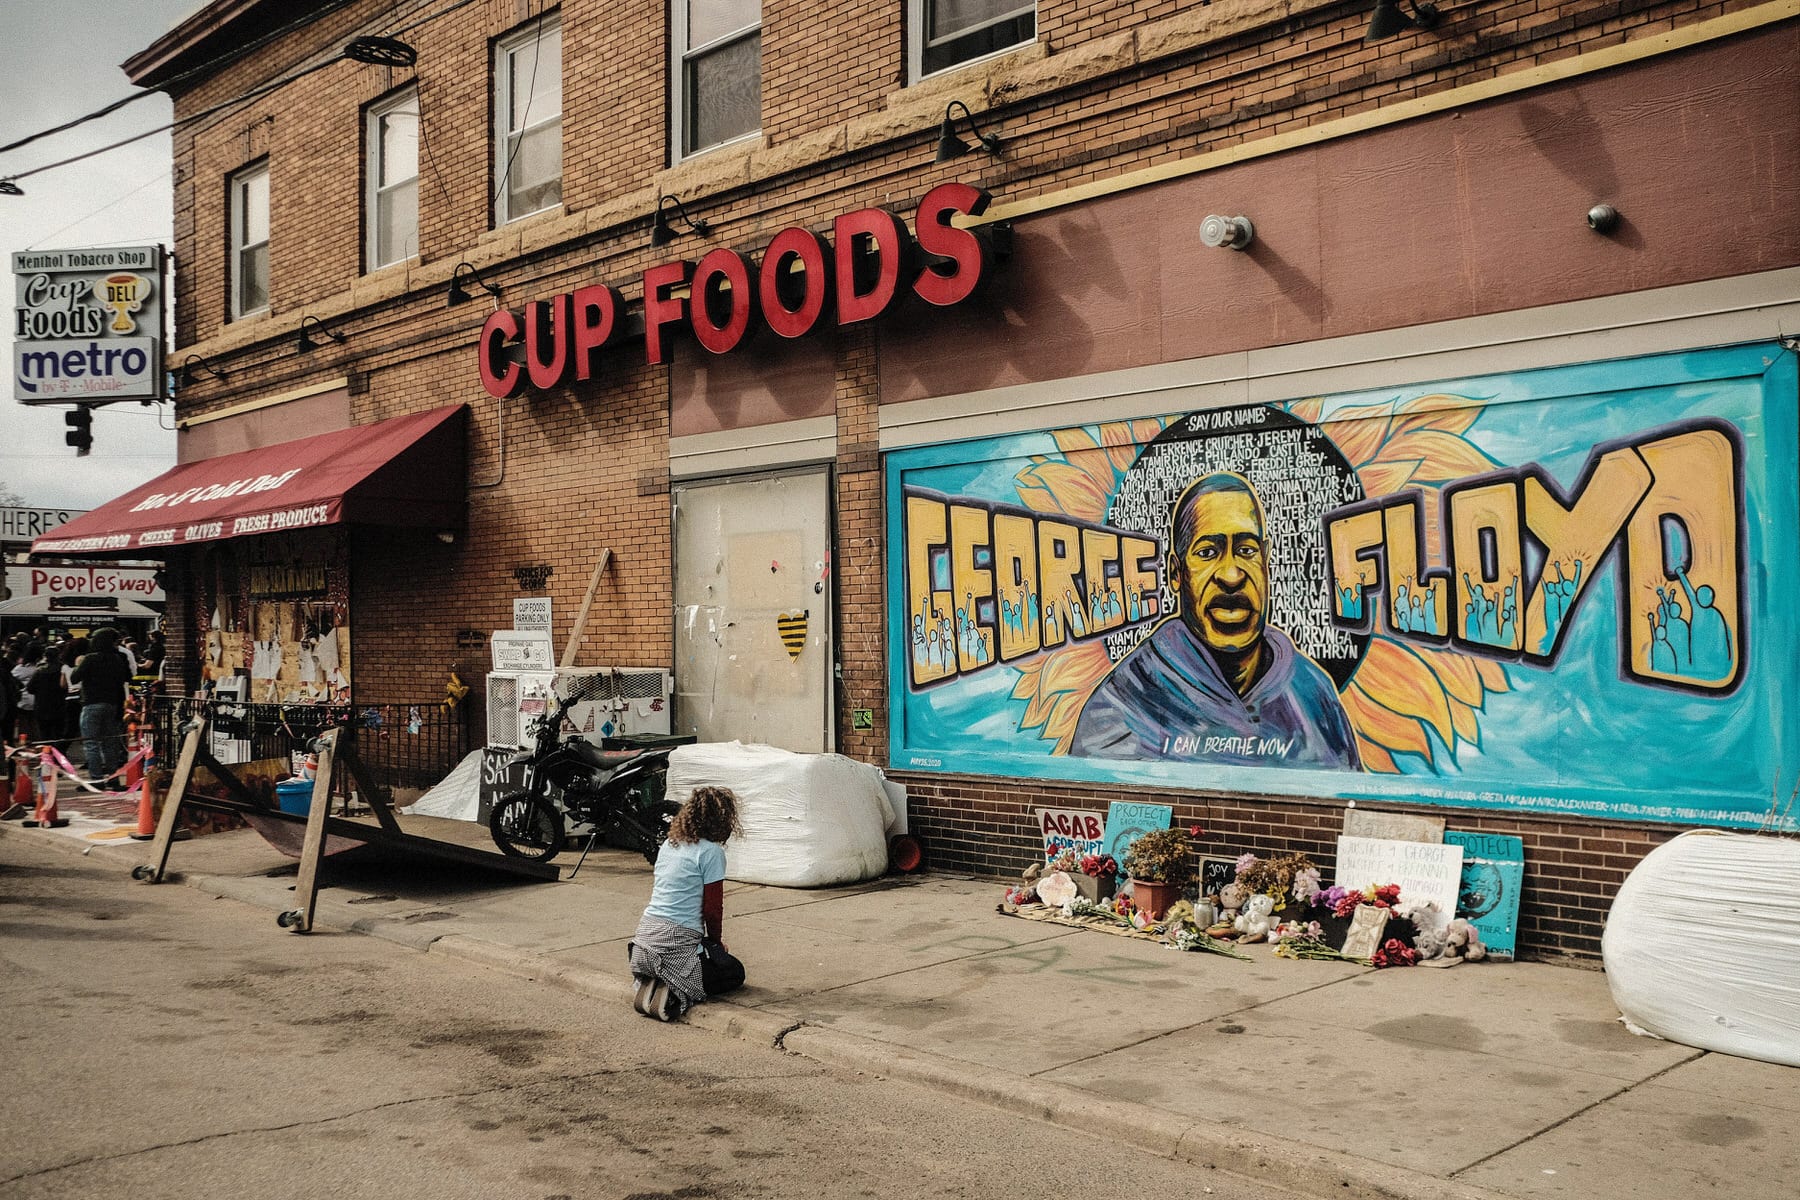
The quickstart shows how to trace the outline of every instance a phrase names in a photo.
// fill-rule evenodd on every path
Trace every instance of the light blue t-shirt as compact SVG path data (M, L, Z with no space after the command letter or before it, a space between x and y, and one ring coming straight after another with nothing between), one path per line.
M704 933L702 917L702 892L705 885L724 880L726 873L726 856L722 846L706 839L695 843L665 843L660 849L654 870L653 891L644 915L657 917Z

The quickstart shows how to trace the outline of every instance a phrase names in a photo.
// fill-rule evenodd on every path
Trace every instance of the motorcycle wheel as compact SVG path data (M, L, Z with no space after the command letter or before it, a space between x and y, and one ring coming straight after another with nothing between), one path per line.
M507 856L536 862L547 862L561 851L565 835L563 817L554 804L534 798L530 792L517 792L495 801L488 824L490 833L497 847Z
M644 839L640 847L648 862L654 866L674 818L681 806L666 800L658 800L642 810L644 823L650 836Z

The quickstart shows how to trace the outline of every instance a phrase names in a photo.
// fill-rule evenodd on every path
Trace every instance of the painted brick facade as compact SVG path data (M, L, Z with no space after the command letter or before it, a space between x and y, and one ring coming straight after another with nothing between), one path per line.
M469 525L453 544L409 533L358 533L352 554L358 698L374 704L435 698L450 668L479 679L485 652L456 649L455 631L506 627L518 566L549 565L548 592L560 614L578 609L602 549L612 555L577 662L666 667L673 659L670 437L742 425L714 404L703 427L672 427L688 377L626 348L610 354L600 382L495 402L477 382L473 342L488 301L447 309L443 296L458 262L472 263L512 307L592 282L612 282L634 301L646 266L720 245L754 251L786 225L825 229L836 214L875 204L906 214L935 183L966 179L1012 205L1378 111L1674 31L1755 6L1662 0L1447 5L1438 29L1366 46L1367 6L1309 1L1041 0L1036 44L907 86L901 0L767 0L763 8L761 138L669 164L666 6L644 0L566 0L563 4L563 203L559 209L493 229L492 42L531 25L538 8L524 0L485 0L436 18L437 4L363 1L338 8L209 75L176 87L177 344L230 373L183 390L179 416L203 419L261 397L347 376L358 425L463 400L470 408L468 463ZM918 330L861 326L829 342L836 440L834 560L838 749L859 759L887 765L882 407L884 354ZM1609 898L1632 865L1672 829L1457 814L1456 827L1522 836L1530 865L1519 939L1527 955L1595 959ZM1099 807L1142 790L896 773L912 789L913 821L937 865L999 875L1014 873L1033 853L1033 806ZM363 157L366 106L409 84L419 87L422 127L418 259L364 274ZM1208 847L1304 849L1328 867L1342 812L1336 803L1174 792L1177 819L1205 825ZM228 321L227 182L233 171L266 158L271 171L270 313ZM938 120L955 98L1006 139L1004 154L932 163ZM329 60L357 34L397 31L420 52L413 72ZM648 246L649 217L661 193L679 196L713 231L660 249ZM349 339L300 357L291 346L302 315L315 315ZM256 88L324 63L262 97L227 105ZM1793 21L1760 36L1791 46ZM856 709L874 711L874 729L853 729Z

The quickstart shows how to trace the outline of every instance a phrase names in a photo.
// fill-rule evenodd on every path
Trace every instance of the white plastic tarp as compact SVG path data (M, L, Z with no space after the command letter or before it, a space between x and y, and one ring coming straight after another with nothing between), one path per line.
M1603 939L1603 960L1614 999L1630 1030L1707 1050L1800 1067L1800 906L1793 897L1800 878L1800 840L1698 829L1684 834L1651 852L1630 873L1613 902Z
M878 769L835 754L799 754L769 746L730 742L677 746L670 758L668 797L683 803L698 786L725 786L738 795L743 832L727 845L728 877L735 881L787 887L815 887L851 883L879 876L888 868L887 837L897 822Z
M413 804L402 811L407 813L470 821L477 820L479 813L479 799L483 752L477 749L465 757L444 780L419 797Z

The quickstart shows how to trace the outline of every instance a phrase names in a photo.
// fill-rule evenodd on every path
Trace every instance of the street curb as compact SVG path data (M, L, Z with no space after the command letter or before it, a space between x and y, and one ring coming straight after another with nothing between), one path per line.
M766 1046L828 1067L896 1080L1130 1144L1162 1157L1273 1184L1301 1194L1350 1200L1517 1200L1516 1196L1300 1142L1246 1135L1220 1123L1195 1119L1133 1102L890 1043L774 1013L718 1001L691 1008L684 1023L715 1033ZM632 989L621 975L556 961L541 952L523 950L463 934L435 934L426 927L351 914L342 900L316 909L317 923L497 970L515 977L626 1005ZM180 882L207 894L270 910L269 900L250 878L172 872L166 882ZM83 857L96 845L105 849L142 847L133 843L98 843L85 847L69 838L32 839ZM0 825L0 835L21 836L27 832Z

